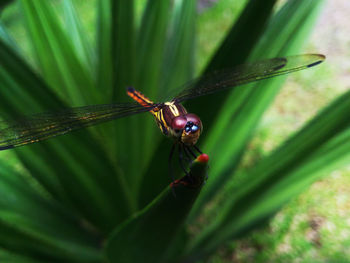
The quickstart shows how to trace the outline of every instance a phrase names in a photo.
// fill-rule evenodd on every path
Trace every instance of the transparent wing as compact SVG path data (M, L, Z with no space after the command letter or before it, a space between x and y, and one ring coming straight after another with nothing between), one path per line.
M321 63L325 58L325 56L318 54L306 54L304 55L300 55L287 57L275 58L242 65L235 68L220 70L209 74L192 81L183 87L183 91L173 99L180 102L226 89L256 81L265 79L297 71L311 67Z
M25 117L21 119L13 121L0 121L0 150L4 150L44 140L48 139L52 137L64 134L68 132L100 123L120 118L134 114L148 111L157 106L156 104L148 107L145 107L135 103L126 103L124 104L111 104L88 106L65 109L57 112L53 112L41 113Z

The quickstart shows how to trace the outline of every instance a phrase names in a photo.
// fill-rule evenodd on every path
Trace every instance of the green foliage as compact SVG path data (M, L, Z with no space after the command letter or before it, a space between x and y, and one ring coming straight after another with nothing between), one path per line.
M199 187L187 187L182 184L187 182L183 179L175 183L171 188L169 187L164 191L144 209L139 212L118 227L112 234L107 246L107 254L109 259L117 259L122 262L160 262L169 261L169 257L172 256L170 243L175 239L178 232L182 226L190 210L200 191L206 176L206 162L200 162L196 160L191 168L193 175L192 180L199 183Z
M238 184L234 176L242 174L237 168L255 129L264 112L278 92L284 77L273 79L197 99L187 106L189 111L199 113L206 129L200 141L203 150L211 156L209 178L199 195L202 183L193 189L180 185L175 186L175 197L169 188L168 165L167 160L171 144L160 136L150 116L135 116L104 124L47 141L13 150L25 171L20 172L6 164L6 160L0 159L0 260L11 262L190 262L206 258L227 242L248 233L252 229L264 223L294 196L298 194L325 172L349 160L349 127L350 92L341 96L268 156L257 163L241 177ZM5 19L0 25L0 109L3 118L15 118L19 115L81 105L126 101L125 88L131 84L156 101L169 92L174 94L181 84L193 77L195 59L197 11L196 1L148 1L145 6L135 1L96 1L96 24L92 35L83 25L76 1L66 0L61 2L20 0L17 4L22 15L19 20L29 38L18 46L7 29ZM253 0L248 3L205 68L204 72L226 67L232 67L245 61L299 53L303 43L309 34L323 1L301 0L288 1L278 12L274 10L275 0L267 1ZM220 195L220 201L206 226L190 235L188 230L203 216L203 207ZM202 180L206 174L206 165L194 162L191 172ZM94 42L89 39L91 35L95 36Z

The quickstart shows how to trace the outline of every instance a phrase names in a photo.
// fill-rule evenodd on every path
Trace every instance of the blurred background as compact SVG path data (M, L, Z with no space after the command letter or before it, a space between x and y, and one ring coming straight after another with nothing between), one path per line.
M323 179L316 182L306 191L302 195L297 196L276 215L267 226L255 231L250 235L221 248L216 254L206 261L212 263L240 262L350 262L350 165L343 168L324 175ZM289 77L283 88L261 121L252 140L248 146L249 150L245 156L240 169L247 169L258 160L264 157L288 137L300 128L322 108L338 96L350 88L350 21L348 17L350 12L350 1L344 0L327 0L322 7L318 20L307 43L300 53L318 53L326 55L327 59L321 67L317 68L317 79L313 73L305 71L293 74ZM247 1L227 0L205 0L199 1L198 10L199 14L198 21L197 57L195 69L196 75L200 73L210 59L210 54L214 53L232 24L234 15L238 16ZM2 14L2 21L10 31L30 62L32 58L32 52L28 44L25 31L17 19L19 15L18 10L10 4ZM89 39L94 39L94 22L97 16L93 8L95 1L76 0L76 5L83 23L89 34ZM14 155L10 152L0 152L0 158L5 159L19 170L23 169L18 163ZM138 10L142 11L143 1L136 1ZM288 1L279 1L281 6ZM205 208L209 214L211 206Z
M256 231L249 237L233 243L231 248L224 247L210 262L214 263L225 262L350 262L350 164L343 168L324 175L323 179L316 182L305 192L286 205L283 210L276 215L268 227L260 231ZM350 88L350 26L348 16L350 9L350 2L345 0L327 0L323 6L316 24L301 53L320 53L326 55L326 61L318 71L318 79L313 78L306 72L299 72L289 76L282 90L266 113L250 146L254 150L244 157L248 165L254 159L265 155L304 124L322 108L339 95ZM213 11L207 10L202 15L204 16ZM238 1L232 1L229 5L236 5ZM203 38L203 45L210 49L207 45ZM217 21L218 27L224 26ZM226 1L217 1L219 5ZM220 7L214 5L212 9ZM279 1L283 4L288 1ZM224 14L219 18L225 18Z

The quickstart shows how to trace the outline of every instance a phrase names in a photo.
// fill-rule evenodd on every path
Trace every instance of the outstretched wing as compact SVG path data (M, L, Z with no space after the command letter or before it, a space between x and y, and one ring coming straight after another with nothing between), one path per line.
M226 89L256 81L265 79L301 70L320 64L325 59L325 55L315 54L306 54L304 55L300 55L287 57L275 58L246 64L230 69L219 70L192 81L183 87L183 91L174 98L177 102L182 102L186 100L209 94Z
M154 105L147 107L132 103L127 103L123 104L111 104L88 106L65 109L57 112L53 112L41 113L25 117L21 119L13 121L0 121L0 150L4 150L44 140L48 139L52 137L64 134L68 132L100 123L120 118L134 114L148 111L157 106Z

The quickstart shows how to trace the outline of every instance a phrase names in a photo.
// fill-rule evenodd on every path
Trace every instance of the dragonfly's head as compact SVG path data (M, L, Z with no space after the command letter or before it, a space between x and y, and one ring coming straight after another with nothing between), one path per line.
M190 114L186 114L173 118L171 125L171 127L174 132L174 136L180 138L181 142L187 145L195 145L200 135L203 128L202 123L200 119L197 115L189 113Z

